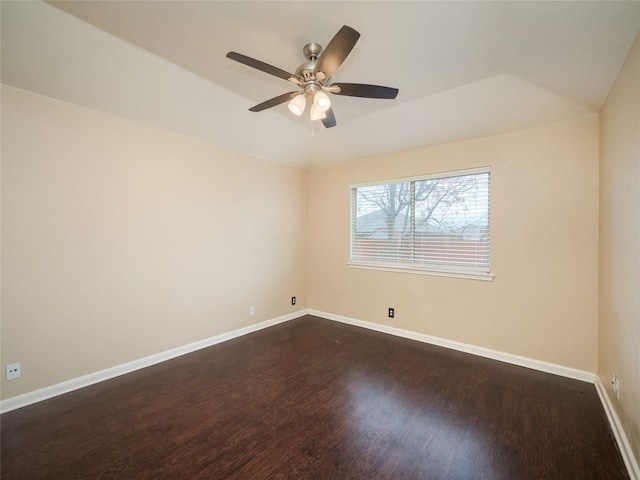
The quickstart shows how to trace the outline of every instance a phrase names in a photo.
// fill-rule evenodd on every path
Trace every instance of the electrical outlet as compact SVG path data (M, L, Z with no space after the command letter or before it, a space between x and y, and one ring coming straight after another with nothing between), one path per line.
M388 309L388 317L390 318L394 318L395 316L395 312L394 308L390 307Z
M254 306L250 306L249 310L249 314L250 316L254 316L255 314L255 308Z
M620 385L619 380L616 374L614 372L612 382L611 382L613 386L613 391L616 396L617 399L621 398L620 397Z
M18 363L7 364L6 367L6 377L8 381L11 380L16 379L21 377L21 365L18 361Z
M296 297L294 296L292 297L291 298L291 305L296 305Z

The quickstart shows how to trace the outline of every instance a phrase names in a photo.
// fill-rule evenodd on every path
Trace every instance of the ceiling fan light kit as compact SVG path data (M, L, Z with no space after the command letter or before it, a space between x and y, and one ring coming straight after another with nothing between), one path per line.
M309 43L303 47L303 53L308 60L302 64L296 69L294 74L252 58L232 51L227 53L227 57L238 62L264 72L278 77L295 84L299 87L299 91L286 93L250 108L251 112L258 112L278 105L288 101L288 107L291 112L298 116L302 115L306 106L307 97L311 97L310 117L312 121L320 119L326 128L330 128L336 125L335 116L331 107L332 103L327 93L349 96L382 99L396 99L398 92L396 88L365 84L353 83L330 83L330 79L352 50L361 35L351 27L344 25L332 39L324 50L318 43Z

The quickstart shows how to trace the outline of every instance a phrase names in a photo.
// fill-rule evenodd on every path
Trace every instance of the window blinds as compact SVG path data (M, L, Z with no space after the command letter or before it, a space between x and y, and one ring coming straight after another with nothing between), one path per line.
M490 273L490 211L489 207L490 189L490 172L487 168L414 178L379 184L352 186L351 243L351 262L357 264L403 267L459 273Z

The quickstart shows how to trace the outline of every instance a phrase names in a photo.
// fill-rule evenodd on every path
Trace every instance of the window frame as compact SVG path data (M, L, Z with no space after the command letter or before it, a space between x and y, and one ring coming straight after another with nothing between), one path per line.
M349 252L347 265L352 268L416 274L490 281L494 278L492 271L491 210L491 166L486 166L466 169L433 173L415 176L382 180L363 183L351 184L349 190ZM447 265L441 266L434 264L408 263L397 263L378 260L353 260L355 227L356 216L354 210L356 206L354 199L358 188L372 186L378 186L398 183L440 179L481 174L488 173L488 217L489 239L488 245L489 253L489 266L486 271L476 270L454 265ZM416 203L414 198L411 203Z

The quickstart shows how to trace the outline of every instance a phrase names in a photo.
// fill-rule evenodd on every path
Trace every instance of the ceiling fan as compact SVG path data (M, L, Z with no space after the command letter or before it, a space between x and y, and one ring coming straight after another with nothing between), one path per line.
M297 85L299 90L285 93L250 108L251 112L258 112L281 104L288 101L288 107L291 112L299 116L303 113L308 99L311 99L310 114L311 120L321 120L326 129L336 126L336 120L331 105L331 101L327 93L349 96L382 99L396 99L399 89L383 86L355 83L331 83L331 77L347 57L360 37L359 33L351 27L345 25L337 33L323 51L322 46L316 43L309 43L303 47L303 53L308 61L299 65L294 74L255 59L233 51L227 53L227 57L238 62L288 81Z

